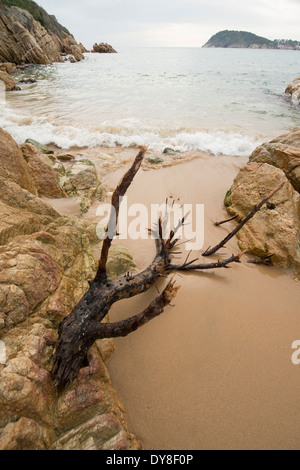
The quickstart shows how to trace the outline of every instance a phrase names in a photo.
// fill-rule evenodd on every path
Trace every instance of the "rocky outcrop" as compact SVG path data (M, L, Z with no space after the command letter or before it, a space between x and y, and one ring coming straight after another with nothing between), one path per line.
M117 51L110 45L106 43L98 43L100 44L95 43L93 47L92 53L117 53Z
M3 62L5 63L0 63L0 71L7 72L5 73L11 74L17 72L17 66L15 64L8 62Z
M24 188L32 185L29 172L21 179L20 172L26 173L26 163L18 146L4 133L1 140L2 153L11 157L14 170L8 174L0 162L0 340L5 344L6 358L0 365L0 450L40 450L49 449L70 450L122 450L137 449L142 446L129 431L125 418L124 409L112 385L104 362L114 350L113 340L98 341L91 349L86 367L80 370L77 380L64 391L56 391L51 376L52 358L57 336L57 329L60 322L72 309L89 287L88 281L94 277L96 268L92 247L99 241L96 235L95 225L87 221L68 217L61 217L52 207ZM24 149L32 151L30 144ZM16 165L19 160L24 167Z
M79 47L82 53L88 53L89 52L82 43L79 43Z
M20 8L15 6L8 7L0 1L0 62L8 62L16 64L28 63L41 64L45 64L62 61L61 53L65 52L70 53L66 50L72 46L76 47L81 55L80 49L76 41L69 31L58 23L55 18L50 16L40 7L32 2L24 0L23 4L27 9Z
M69 197L78 196L81 198L80 207L82 213L86 213L89 209L94 199L100 201L102 196L102 190L94 164L89 160L79 160L74 163L64 172L62 164L57 168L57 173L59 177L60 184L63 190Z
M289 84L284 92L290 95L291 95L293 101L297 103L299 103L300 101L300 77L298 77L290 84Z
M300 192L300 130L287 134L282 135L275 139L258 147L250 156L250 162L267 163L283 170L286 176L294 187L296 191Z
M0 81L2 81L4 82L6 91L19 91L20 89L21 88L17 86L15 81L7 72L1 71L0 71Z
M55 199L65 197L65 194L62 190L59 184L58 179L54 170L52 164L51 160L44 156L32 145L28 143L26 143L21 146L21 150L26 161L36 189L39 196L43 197L42 196Z
M300 131L298 130L289 134L285 134L257 148L250 157L250 161L240 172L236 178L231 189L226 195L225 204L230 215L237 215L239 220L245 217L252 209L258 203L281 183L285 182L284 186L242 229L238 234L240 248L251 254L261 257L272 255L272 263L285 268L293 267L299 277L300 274L300 146Z
M36 190L26 162L21 151L16 143L8 133L0 128L0 149L1 153L0 168L0 174L3 178L8 179L18 184L23 188L36 195Z

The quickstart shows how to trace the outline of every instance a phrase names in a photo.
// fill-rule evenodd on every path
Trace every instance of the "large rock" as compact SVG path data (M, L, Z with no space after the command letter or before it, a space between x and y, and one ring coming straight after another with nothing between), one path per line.
M71 48L71 52L77 62L83 60L84 58L84 56L82 52L81 51L80 47L76 45L72 45Z
M4 82L6 91L19 91L20 89L20 88L16 86L16 82L15 81L8 73L4 71L0 71L0 80Z
M3 62L5 63L0 63L0 71L3 71L9 74L11 74L17 72L17 66L13 63L7 62Z
M239 247L244 251L260 257L271 255L273 263L285 268L294 267L297 273L300 274L300 196L294 189L287 179L283 171L270 165L251 162L241 169L225 199L225 204L230 215L238 215L239 221L247 215L253 208L257 204L282 182L286 183L282 189L272 197L268 204L263 207L238 233Z
M26 139L25 143L28 143L32 145L38 150L43 153L49 155L54 154L54 151L47 146L45 145L43 145L33 139Z
M300 98L300 77L298 77L290 84L287 87L285 91L288 94L292 96L293 101L298 102L299 102Z
M19 235L31 234L45 226L60 215L49 205L39 198L35 196L26 190L22 189L19 185L11 181L0 176L0 185L1 189L0 194L0 246L4 245Z
M268 143L265 143L259 147L251 154L250 159L251 162L263 163L267 163L283 170L289 180L295 189L300 193L300 129L291 133L282 135Z
M76 196L81 197L80 207L82 213L86 213L89 209L94 199L101 201L102 193L101 184L100 184L94 164L89 160L78 160L68 169L66 174L60 178L60 185L69 197Z
M16 143L8 133L0 128L0 174L3 178L8 179L18 184L23 188L36 195L36 190L31 176L26 162L21 151Z
M43 155L39 153L37 149L32 145L27 143L22 145L21 148L24 157L28 165L35 186L39 196L42 196L50 198L60 198L65 197L65 194L60 187L56 174L51 164L52 163L48 164L43 161Z

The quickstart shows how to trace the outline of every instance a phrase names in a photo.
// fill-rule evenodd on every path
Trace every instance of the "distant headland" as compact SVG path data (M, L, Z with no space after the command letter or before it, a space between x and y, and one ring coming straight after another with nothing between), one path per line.
M242 48L265 49L279 49L296 50L300 50L300 42L298 41L284 39L280 39L270 40L264 37L258 36L250 32L242 31L225 30L217 33L210 38L208 42L203 45L204 48Z

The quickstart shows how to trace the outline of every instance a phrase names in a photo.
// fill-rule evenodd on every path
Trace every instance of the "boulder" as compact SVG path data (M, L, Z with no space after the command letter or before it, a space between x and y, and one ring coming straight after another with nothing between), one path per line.
M35 187L39 196L43 196L52 199L65 197L65 194L62 190L60 186L54 170L51 163L49 164L42 160L42 155L38 151L33 145L27 143L22 145L21 148L24 157L28 165L29 170L31 174Z
M259 147L251 154L250 159L251 162L262 163L267 163L276 167L282 169L296 191L300 192L300 130L293 131L295 132L282 135L268 143L265 143Z
M163 162L163 159L159 158L161 157L155 156L150 156L146 158L146 161L151 164L158 164Z
M75 156L73 154L65 153L63 154L57 154L56 157L58 160L63 161L70 161L75 159Z
M285 93L286 93L292 96L293 101L299 102L300 98L300 77L297 77L292 83L288 85L285 91Z
M31 234L45 226L60 215L49 205L38 197L23 189L17 184L0 176L1 193L0 191L0 246L4 245L19 235Z
M108 278L115 279L119 277L123 274L134 270L136 266L131 255L126 247L120 246L115 246L110 249L109 256L107 263L107 270Z
M0 71L7 72L5 73L11 74L17 72L17 66L13 63L7 62L3 62L5 63L0 63Z
M60 184L65 193L70 197L77 196L81 197L80 209L82 213L86 213L89 209L94 199L101 200L102 196L102 190L94 164L89 160L79 160L74 163L67 171L65 176L60 177Z
M271 255L273 263L284 268L293 267L300 274L300 195L294 189L287 179L283 171L266 163L251 162L241 169L225 199L228 213L233 216L237 215L240 222L253 208L257 204L282 182L286 183L282 189L272 197L268 204L263 207L240 231L237 236L241 250L260 257Z
M8 133L2 129L0 129L0 152L1 156L0 167L0 176L16 183L33 194L36 194L36 190L26 162L20 149L16 143Z
M0 71L0 80L4 82L6 91L19 91L20 89L16 84L15 80L6 72L4 71Z
M72 45L71 48L71 52L76 61L80 61L84 59L84 56L80 49L80 47L76 45Z
M38 149L36 150L38 150L45 154L49 155L54 154L54 151L47 146L45 145L43 145L36 141L32 139L26 139L25 143L31 144L32 145Z

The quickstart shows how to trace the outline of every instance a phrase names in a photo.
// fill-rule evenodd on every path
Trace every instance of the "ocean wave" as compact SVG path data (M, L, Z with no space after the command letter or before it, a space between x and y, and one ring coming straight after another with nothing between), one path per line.
M114 122L104 122L99 129L88 129L76 127L69 125L56 125L45 118L36 118L13 112L7 107L2 107L0 115L0 127L8 131L20 146L28 138L36 140L44 145L51 143L65 149L73 147L88 147L105 146L114 147L118 145L126 147L142 145L147 145L151 150L162 151L167 147L171 147L181 152L195 150L201 150L217 155L221 154L239 156L248 156L256 147L260 143L256 137L244 135L236 132L172 129L151 128L144 125L137 119L126 119Z

